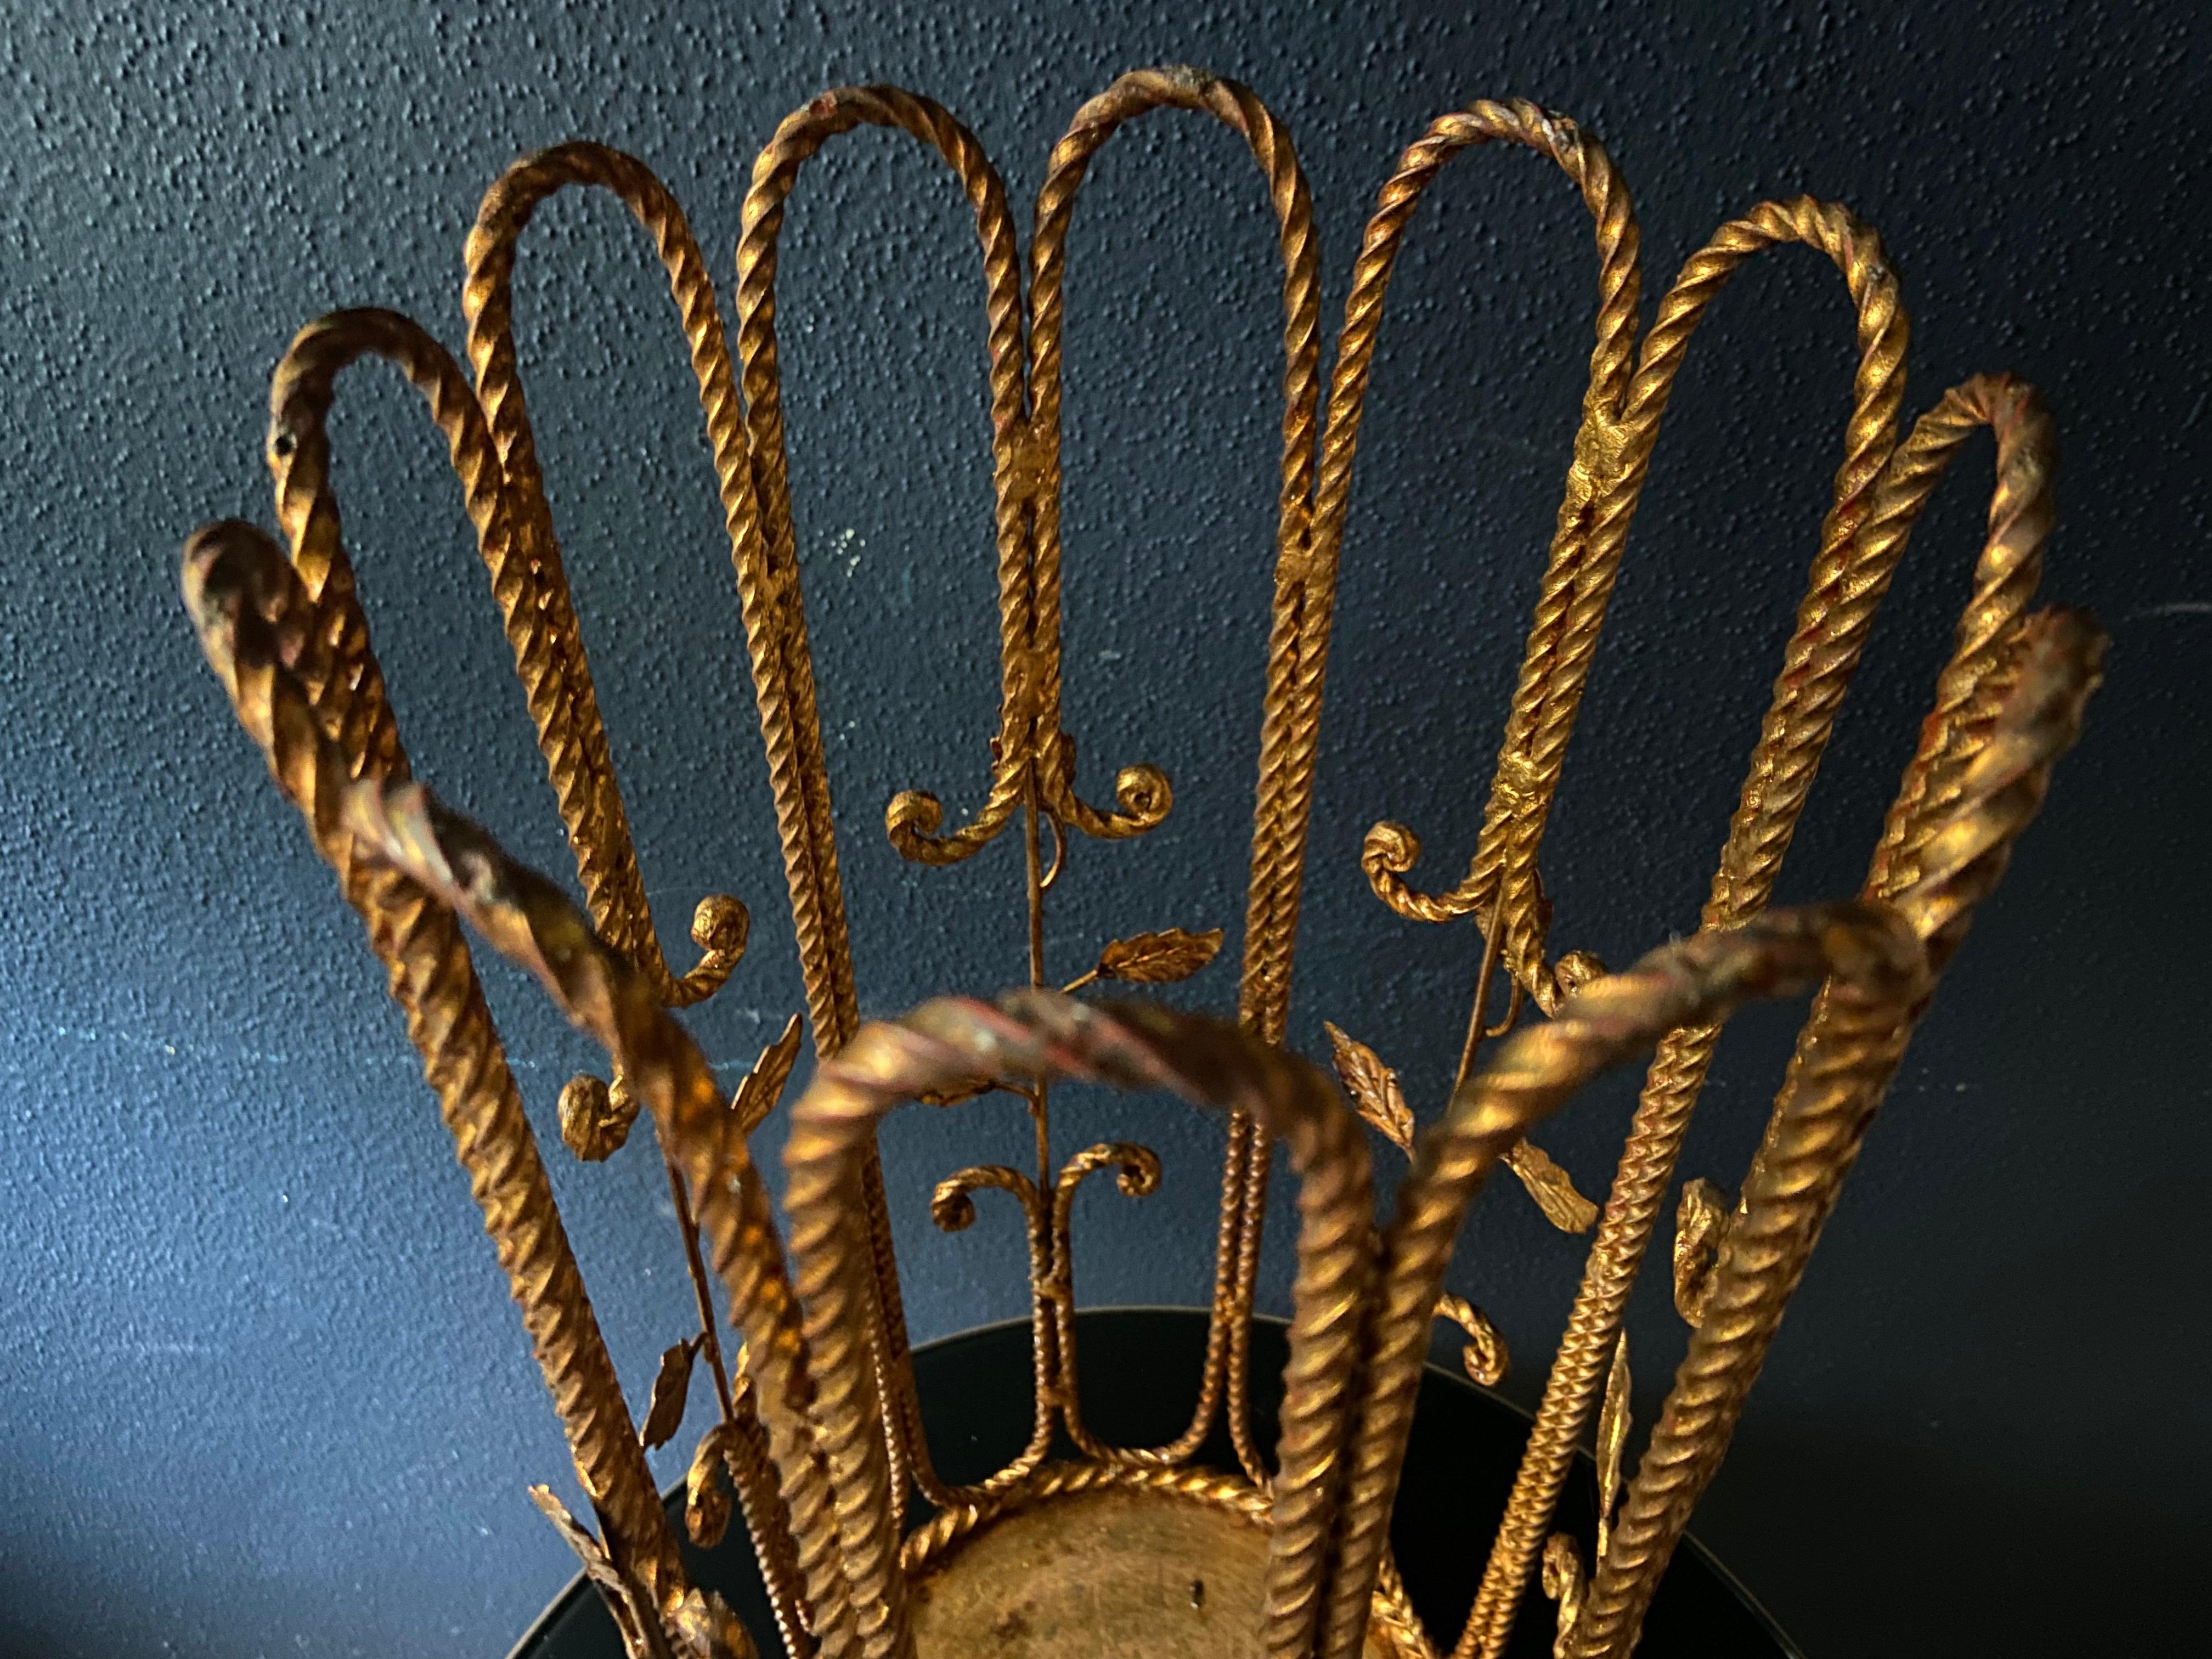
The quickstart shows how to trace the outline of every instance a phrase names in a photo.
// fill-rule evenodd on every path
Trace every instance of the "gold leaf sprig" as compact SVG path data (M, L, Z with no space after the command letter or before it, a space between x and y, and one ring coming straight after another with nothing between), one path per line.
M979 1079L957 1085L943 1090L920 1092L915 1097L920 1103L942 1108L952 1106L991 1092L1000 1085L988 1079Z
M617 1566L601 1541L580 1522L546 1485L533 1485L528 1490L530 1498L579 1558L586 1577L600 1592L623 1638L626 1651L652 1651L643 1644L650 1636L659 1637L657 1615L649 1599Z
M1702 1176L1686 1182L1679 1199L1672 1258L1674 1298L1678 1313L1693 1329L1703 1324L1711 1297L1714 1269L1726 1233L1730 1206L1720 1187Z
M695 1335L665 1350L652 1390L649 1408L639 1437L647 1449L655 1449L672 1438L680 1426L685 1411L693 1364L704 1339Z
M738 1118L740 1134L748 1138L776 1106L795 1064L801 1036L801 1017L793 1013L781 1035L763 1050L738 1088L732 1103Z
M1324 1021L1335 1070L1354 1108L1364 1120L1410 1157L1416 1126L1396 1073L1370 1048L1332 1024ZM1577 1191L1568 1174L1540 1148L1524 1139L1507 1152L1504 1161L1553 1225L1570 1233L1586 1232L1596 1221L1598 1207Z
M1567 1172L1539 1147L1524 1139L1505 1153L1504 1161L1549 1222L1562 1231L1577 1234L1587 1231L1597 1219L1598 1207L1577 1191Z
M1209 964L1218 952L1224 939L1223 929L1216 928L1197 933L1174 927L1111 940L1103 949L1097 966L1061 988L1069 993L1102 979L1131 983L1164 984L1186 980Z
M1627 1333L1622 1332L1617 1342L1597 1425L1597 1466L1599 1492L1596 1559L1602 1565L1608 1552L1613 1522L1620 1492L1626 1443L1632 1424L1632 1376L1629 1364Z
M1334 1067L1350 1100L1359 1115L1409 1156L1416 1127L1395 1070L1382 1061L1376 1052L1329 1022L1323 1024L1331 1043Z

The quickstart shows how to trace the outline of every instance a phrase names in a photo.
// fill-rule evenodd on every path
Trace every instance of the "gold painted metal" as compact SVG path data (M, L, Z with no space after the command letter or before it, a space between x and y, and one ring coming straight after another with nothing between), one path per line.
M1661 300L1640 338L1640 243L1628 193L1605 150L1565 118L1520 101L1480 101L1440 118L1398 161L1353 265L1326 404L1311 198L1285 129L1249 89L1188 68L1123 76L1078 113L1051 155L1025 258L1002 182L973 135L932 100L890 87L839 88L787 118L756 163L738 246L733 353L707 264L672 197L637 161L573 143L524 158L496 181L465 254L471 377L414 322L349 310L311 324L285 353L272 387L269 449L283 546L237 522L209 526L187 545L184 592L211 665L361 918L422 1058L569 1441L588 1518L532 1492L600 1588L634 1656L750 1656L753 1641L716 1598L690 1585L643 1453L678 1433L702 1358L714 1397L686 1480L686 1528L703 1543L741 1513L793 1659L994 1653L1267 1655L1270 1659L1433 1659L1386 1545L1415 1392L1434 1322L1467 1338L1462 1363L1480 1382L1505 1373L1505 1345L1479 1309L1443 1279L1469 1204L1503 1163L1552 1226L1593 1236L1533 1431L1455 1656L1502 1653L1540 1559L1560 1656L1622 1656L1716 1467L1808 1258L1938 976L2078 730L2102 640L2075 613L2029 613L2051 518L2050 422L2033 392L2002 376L1950 391L1899 441L1907 322L1880 239L1845 210L1810 198L1761 204L1715 234ZM1424 1130L1395 1073L1373 1048L1327 1027L1342 1094L1284 1049L1336 575L1389 274L1421 194L1462 149L1501 140L1549 156L1581 192L1599 264L1590 375L1534 614L1467 876L1425 894L1408 881L1421 844L1397 824L1369 832L1360 865L1373 890L1416 922L1468 921L1474 975L1460 1066L1441 1115ZM1124 123L1157 108L1213 117L1244 142L1267 186L1284 267L1284 409L1272 606L1236 1024L1075 994L1205 971L1224 945L1220 929L1142 923L1057 990L1044 974L1049 895L1079 841L1139 837L1165 818L1170 781L1153 766L1119 769L1112 805L1079 791L1060 655L1061 348L1067 233L1092 158ZM986 299L1000 708L980 805L951 830L938 798L910 790L884 812L892 843L940 866L982 854L1011 826L1021 850L1026 987L993 1003L945 999L894 1023L862 1024L790 503L775 310L778 236L803 167L823 145L862 124L904 131L943 158L974 212ZM781 1222L747 1151L798 1059L797 1014L734 1089L724 1086L671 1012L713 995L739 965L748 916L736 898L702 899L692 921L701 956L680 974L663 957L538 461L513 336L512 278L522 233L551 194L591 185L613 193L649 234L666 271L699 389L738 590L816 1056L791 1111ZM1707 305L1754 253L1799 242L1837 266L1856 315L1860 361L1834 499L1697 934L1612 975L1585 951L1548 955L1552 913L1537 863L1583 686L1676 373ZM342 539L325 426L338 374L380 356L422 392L445 434L576 865L581 908L412 781ZM1134 1142L1055 1147L1051 1090L1064 1078L1166 1091L1226 1115L1207 1354L1188 1426L1172 1443L1125 1448L1085 1426L1076 1343L1073 1200L1097 1176L1138 1201L1156 1188L1160 1161ZM1010 1204L1029 1250L1036 1413L1024 1450L970 1486L939 1474L921 1430L876 1127L910 1101L1018 1100L1032 1126L1033 1163L974 1165L939 1180L929 1200L948 1231ZM1779 912L1767 908L1846 687L1910 532L1935 483L1978 428L1996 438L1996 489L1974 585L1917 750L1855 900ZM461 932L523 964L608 1052L610 1079L573 1079L561 1096L562 1138L580 1158L613 1155L641 1110L650 1115L669 1182L698 1322L668 1347L642 1428L629 1414ZM1692 1340L1640 1456L1632 1462L1626 1312L1727 1012L1749 998L1818 992L1764 1139L1734 1198L1701 1176L1681 1189L1673 1291ZM1279 1440L1256 1444L1248 1343L1272 1148L1286 1147L1299 1185L1290 1357ZM1601 1067L1654 1050L1616 1173L1601 1206L1528 1133ZM1595 1558L1553 1528L1565 1479L1594 1431L1604 1515ZM1411 1161L1379 1233L1362 1123ZM1195 1454L1225 1420L1237 1468L1203 1468Z
M1212 1483L1134 1484L1113 1481L1034 1498L937 1556L916 1575L914 1616L917 1651L926 1659L986 1654L1012 1659L1042 1659L1071 1653L1148 1658L1244 1659L1260 1653L1253 1614L1263 1598L1267 1562L1267 1507L1248 1486L1211 1491ZM1419 1650L1403 1644L1389 1621L1378 1619L1369 1633L1366 1652L1375 1659L1391 1659Z

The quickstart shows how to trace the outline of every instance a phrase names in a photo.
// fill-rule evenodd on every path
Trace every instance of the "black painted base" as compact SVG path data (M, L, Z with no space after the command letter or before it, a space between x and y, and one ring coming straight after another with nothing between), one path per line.
M1494 1522L1504 1505L1529 1423L1516 1407L1454 1376L1431 1367L1425 1376L1391 1531L1398 1562L1416 1609L1447 1649L1468 1610ZM1188 1423L1206 1344L1206 1315L1188 1310L1097 1310L1079 1316L1079 1352L1088 1427L1109 1443L1149 1444L1171 1440ZM914 1358L931 1451L940 1474L955 1483L979 1480L1014 1456L1024 1442L1031 1410L1029 1326L1012 1322L967 1333L918 1348ZM1692 1542L1679 1553L1649 1615L1638 1659L1791 1659L1796 1651L1726 1571ZM514 1650L514 1659L623 1659L614 1621L580 1577L563 1590ZM684 1548L694 1582L720 1591L750 1627L766 1656L782 1652L741 1522L710 1553ZM1273 1446L1286 1342L1282 1324L1261 1320L1254 1326L1252 1359L1255 1421L1262 1444ZM1558 1525L1579 1535L1588 1559L1595 1520L1595 1481L1586 1459L1563 1498ZM1508 1653L1515 1659L1547 1659L1552 1647L1552 1610L1533 1589ZM1218 1430L1198 1455L1201 1465L1235 1468L1225 1431ZM680 1536L681 1492L670 1502Z

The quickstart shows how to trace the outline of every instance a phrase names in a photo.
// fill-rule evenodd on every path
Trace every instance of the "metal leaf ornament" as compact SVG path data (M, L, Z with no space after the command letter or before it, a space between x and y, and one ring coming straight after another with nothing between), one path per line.
M1624 1331L1618 1340L1598 1420L1596 1455L1599 1490L1597 1559L1601 1565L1608 1551L1613 1520L1620 1491L1626 1442L1632 1423L1631 1395L1632 1384L1628 1357L1628 1336Z
M775 1041L764 1048L739 1087L732 1101L741 1135L748 1137L775 1109L793 1068L800 1043L802 1024L800 1017L794 1013Z
M1394 1069L1383 1063L1373 1050L1330 1023L1323 1022L1331 1043L1334 1068L1358 1115L1402 1151L1411 1154L1415 1123Z
M1559 1231L1578 1234L1589 1231L1597 1219L1598 1207L1577 1190L1567 1173L1540 1148L1524 1139L1505 1154L1504 1161L1547 1218Z
M1090 977L1145 984L1172 983L1188 978L1209 964L1221 948L1224 935L1219 927L1196 933L1172 927L1162 931L1139 933L1111 941L1104 947Z
M1713 1273L1726 1231L1730 1207L1723 1192L1711 1180L1700 1177L1686 1183L1678 1203L1672 1261L1674 1304L1680 1316L1694 1328L1703 1324L1710 1299Z
M548 1486L534 1485L528 1489L530 1497L578 1557L587 1578L600 1592L627 1644L642 1644L653 1618L631 1583L615 1564L602 1543L571 1514ZM625 1650L641 1650L633 1644Z
M697 1336L672 1346L664 1352L653 1388L647 1415L640 1437L647 1449L657 1449L672 1438L680 1426L685 1410L693 1364L702 1341Z

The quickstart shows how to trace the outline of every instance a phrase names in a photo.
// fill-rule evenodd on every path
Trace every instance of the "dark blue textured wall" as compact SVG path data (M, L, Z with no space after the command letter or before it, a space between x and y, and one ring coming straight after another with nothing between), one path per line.
M1802 189L1847 200L1884 229L1917 319L1909 412L1985 368L2043 385L2065 437L2050 591L2095 606L2115 635L2107 690L1912 1054L1699 1524L1814 1655L2156 1648L2172 1578L2202 1560L2207 31L2186 7L33 6L9 0L0 27L0 1643L9 1653L497 1653L574 1564L521 1493L566 1462L516 1321L377 975L295 820L232 723L172 593L181 536L198 520L246 512L268 520L258 454L265 377L290 330L339 305L379 303L458 342L460 241L483 186L518 152L576 134L632 150L669 180L726 275L753 149L785 112L829 84L890 78L950 104L994 153L1018 201L1073 106L1116 70L1188 59L1249 82L1300 141L1324 239L1330 307L1389 158L1433 114L1478 95L1528 95L1578 117L1612 146L1637 192L1656 288L1721 218ZM1384 333L1340 595L1295 1040L1310 1050L1324 1015L1368 1037L1432 1111L1455 1037L1470 940L1401 923L1365 893L1356 852L1381 816L1419 826L1440 881L1469 846L1569 441L1593 301L1588 233L1572 192L1521 153L1458 163L1422 210ZM1079 848L1056 922L1056 963L1080 967L1097 939L1239 916L1271 528L1278 324L1271 229L1249 160L1200 119L1153 117L1105 152L1072 246L1067 528L1071 720L1094 797L1124 763L1163 765L1178 805L1148 842ZM902 137L842 139L802 177L784 246L784 339L796 495L865 1000L875 1012L1018 975L1012 838L950 872L904 867L878 829L893 790L930 787L963 812L980 799L994 683L980 289L966 210L933 161ZM1547 849L1557 941L1618 962L1693 921L1824 505L1848 394L1852 331L1840 283L1802 252L1770 257L1733 285L1700 332L1638 526ZM726 888L752 905L750 959L695 1027L740 1066L799 1004L738 617L675 319L641 239L603 198L563 197L531 231L521 258L521 353L647 878L666 918ZM440 448L394 376L364 369L342 388L337 478L395 696L422 770L543 867L564 868L558 830ZM1848 890L1869 844L1963 591L1986 484L1978 448L1927 520L1848 710L1785 881L1785 898ZM686 1317L649 1146L556 1178L624 1373L638 1389ZM1008 1156L1020 1131L995 1109L908 1116L890 1134L919 1337L1018 1309L1011 1228L941 1240L925 1218L925 1186L956 1162ZM1115 1114L1170 1164L1144 1206L1099 1197L1084 1218L1087 1299L1194 1301L1203 1294L1214 1139L1183 1115L1141 1103ZM1486 1198L1454 1279L1494 1313L1523 1361L1511 1388L1531 1399L1570 1294L1576 1249L1510 1190ZM1787 1020L1751 1019L1731 1040L1685 1171L1740 1170L1787 1040ZM532 991L493 970L492 995L545 1133L558 1081L590 1058ZM1600 1091L1547 1133L1586 1188L1601 1190L1629 1085ZM1647 1421L1682 1343L1656 1279L1638 1307L1638 1406ZM1225 962L1188 988L1206 1005L1232 1000Z

